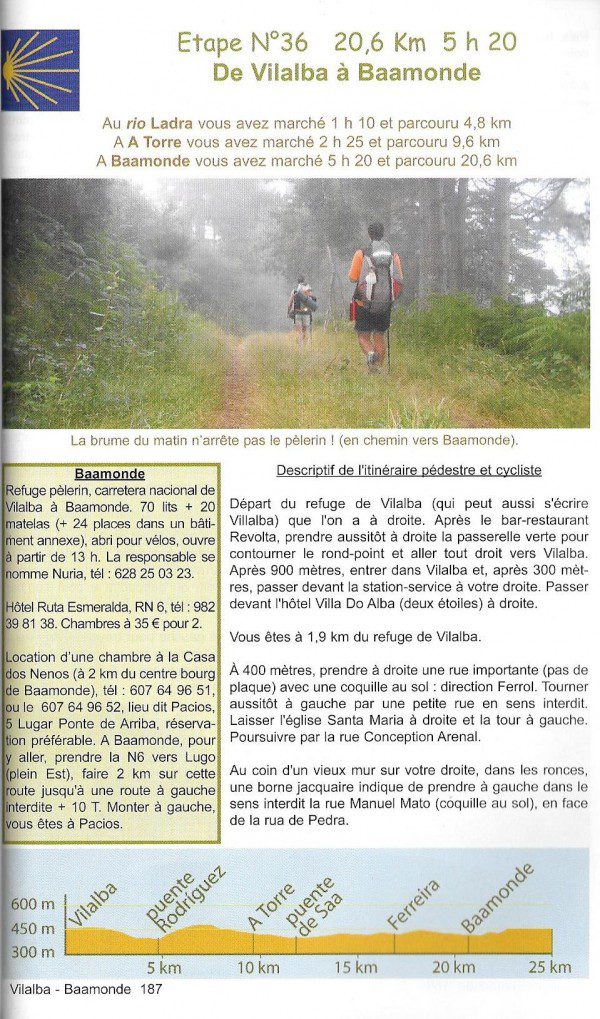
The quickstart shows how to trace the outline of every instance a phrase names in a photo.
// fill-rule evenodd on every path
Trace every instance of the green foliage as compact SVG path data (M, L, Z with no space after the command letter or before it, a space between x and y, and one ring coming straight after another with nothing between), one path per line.
M13 243L12 257L5 262L4 288L6 313L4 324L5 394L5 422L15 426L63 426L73 412L102 423L101 407L112 417L116 378L125 371L133 381L150 370L158 370L172 364L189 328L189 312L179 302L176 293L158 289L158 280L140 261L133 249L104 235L89 240L84 248L74 241L58 221L30 209L24 225Z
M583 271L562 288L559 298L559 305L562 312L585 310L590 310L591 284L589 271Z
M445 345L454 346L458 344L476 342L477 336L479 310L472 298L465 293L451 296L431 296L423 308L415 302L405 310L400 307L394 317L393 330L401 340L432 345Z
M588 374L590 354L590 311L577 311L559 315L549 315L542 305L512 303L496 298L485 308L478 307L468 294L431 296L423 309L414 303L405 311L400 310L395 320L394 333L402 343L446 347L449 351L464 349L467 344L494 350L502 354L519 356L519 370L540 379L559 379L576 382L585 380Z
M441 400L434 406L420 404L416 398L411 401L396 408L390 407L389 416L389 427L417 429L432 428L446 428L451 427L452 423L451 413L446 406L445 400Z
M479 344L475 328L470 334L462 326L465 308L471 317L474 305L445 298L435 302L423 315L415 308L394 315L391 333L392 353L391 372L368 373L351 324L338 321L333 328L314 327L312 346L298 352L293 334L258 334L248 338L238 359L237 374L246 377L244 407L232 405L228 414L229 426L297 428L337 427L346 428L557 428L586 427L589 423L589 379L584 369L576 370L570 360L568 374L537 370L519 354L507 354Z

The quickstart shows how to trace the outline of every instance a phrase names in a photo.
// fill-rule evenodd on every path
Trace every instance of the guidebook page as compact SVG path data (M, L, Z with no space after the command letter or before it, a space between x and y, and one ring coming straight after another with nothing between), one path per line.
M598 883L595 871L598 624L595 536L599 444L590 351L596 336L593 219L598 198L599 0L399 5L232 3L223 8L195 4L2 0L1 62L3 377L2 1013L9 1019L194 1014L379 1017L592 1015L598 992Z

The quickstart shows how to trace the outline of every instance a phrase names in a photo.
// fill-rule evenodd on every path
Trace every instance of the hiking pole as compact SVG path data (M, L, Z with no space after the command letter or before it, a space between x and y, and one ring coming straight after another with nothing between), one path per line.
M390 329L388 328L386 337L387 341L387 357L388 375L391 370L391 361L390 338Z

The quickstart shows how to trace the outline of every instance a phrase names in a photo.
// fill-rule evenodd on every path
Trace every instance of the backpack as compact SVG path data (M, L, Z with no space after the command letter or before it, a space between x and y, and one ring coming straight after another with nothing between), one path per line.
M364 306L368 311L376 315L384 314L388 312L396 297L395 280L395 268L392 250L382 242L373 242L370 249L363 251L363 262L359 280L356 287L355 296Z
M304 313L313 313L317 308L317 300L308 291L310 289L299 286L293 290L293 314Z

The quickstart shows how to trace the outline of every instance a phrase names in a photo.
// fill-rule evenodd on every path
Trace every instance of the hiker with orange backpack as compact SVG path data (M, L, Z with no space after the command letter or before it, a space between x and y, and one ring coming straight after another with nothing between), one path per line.
M374 222L368 226L369 245L355 252L348 275L351 282L356 283L351 308L351 318L354 322L360 346L365 356L368 369L374 373L385 360L387 347L388 371L390 367L389 329L392 305L403 289L403 270L400 258L383 240L384 228L380 222Z

